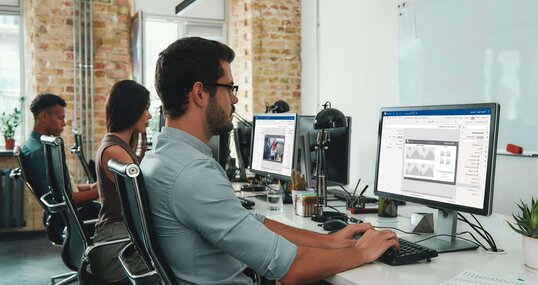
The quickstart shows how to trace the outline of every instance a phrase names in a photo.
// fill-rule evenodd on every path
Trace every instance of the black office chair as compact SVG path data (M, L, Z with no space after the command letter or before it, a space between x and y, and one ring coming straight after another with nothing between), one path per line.
M156 281L167 285L178 284L174 277L172 270L166 262L158 246L152 227L150 211L148 203L147 192L142 174L139 167L135 163L126 164L114 159L108 161L108 166L115 176L116 189L119 194L121 205L123 218L130 235L131 243L125 247L120 255L120 261L132 284L154 284ZM150 272L144 274L136 275L130 270L128 265L125 261L125 257L136 249L150 270ZM254 284L261 284L262 280L260 275L249 267L244 273L253 280Z
M86 160L84 153L83 146L83 142L81 133L79 131L73 130L74 136L74 143L75 144L70 147L70 152L76 155L78 158L86 175L87 179L87 183L92 183L96 182L96 173L95 166L91 167L89 164L94 161L90 160L90 163Z
M90 258L93 250L98 247L128 242L128 238L94 244L91 237L90 231L81 217L72 198L71 194L72 190L69 178L66 174L67 169L65 159L64 144L61 137L47 136L42 136L41 141L44 146L47 175L49 179L50 187L50 193L44 196L49 196L56 203L50 204L46 199L42 199L43 203L54 212L60 214L66 225L65 237L63 243L61 256L64 263L67 267L74 271L78 271L76 277L81 285L106 284L128 284L127 280L113 283L107 283L94 277L88 270Z
M16 146L14 150L14 156L16 157L19 167L12 170L10 177L17 180L21 178L44 211L48 211L52 215L49 215L45 222L45 230L47 237L52 244L57 246L61 246L64 240L63 236L58 236L58 232L57 228L65 228L65 224L58 212L66 209L63 207L57 207L49 208L36 193L31 185L26 178L26 174L22 160L19 146ZM56 275L51 277L51 284L67 284L76 281L76 272L69 272L64 274ZM56 283L56 279L63 279ZM46 202L51 206L50 200ZM46 201L45 196L44 200Z
M114 173L116 189L119 195L120 199L123 220L128 230L131 242L122 250L119 258L125 272L132 284L153 284L157 283L169 285L178 284L175 279L172 270L165 261L158 247L154 233L151 227L151 219L150 215L146 215L149 211L148 199L142 174L139 168L136 164L124 164L112 158L108 163L109 169ZM133 251L137 251L144 261L150 272L138 275L133 273L126 261L126 256L130 255Z

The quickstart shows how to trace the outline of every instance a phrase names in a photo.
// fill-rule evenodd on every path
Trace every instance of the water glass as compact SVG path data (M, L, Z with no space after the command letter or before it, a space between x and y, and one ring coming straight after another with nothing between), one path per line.
M283 200L282 193L281 189L268 189L267 194L267 214L269 215L274 214L278 214L282 213L283 209Z

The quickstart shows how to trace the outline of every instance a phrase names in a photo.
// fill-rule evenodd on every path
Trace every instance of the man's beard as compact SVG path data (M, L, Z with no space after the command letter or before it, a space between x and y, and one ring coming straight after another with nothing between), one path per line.
M206 119L209 125L211 131L213 135L221 135L230 132L233 128L233 123L231 122L230 115L226 114L222 108L218 104L215 96L210 99L208 108L206 112Z

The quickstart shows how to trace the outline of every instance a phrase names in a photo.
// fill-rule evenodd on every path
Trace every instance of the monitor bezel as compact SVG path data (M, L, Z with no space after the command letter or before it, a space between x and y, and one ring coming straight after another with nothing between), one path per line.
M298 138L298 127L299 115L296 113L270 113L272 114L264 113L253 115L253 120L251 138L249 171L257 175L272 179L276 179L284 181L291 181L291 175L293 170L296 169L296 163L295 159L293 159L297 150ZM276 174L271 172L266 171L252 168L253 160L254 144L254 140L256 136L256 126L259 116L266 117L276 117L274 118L283 117L295 116L294 129L294 138L292 152L292 166L289 175Z
M478 103L476 104L463 104L441 105L416 106L394 107L381 107L378 130L378 137L375 174L374 183L374 194L378 196L421 204L435 208L446 209L488 216L492 214L494 187L496 156L500 109L499 103ZM490 126L490 131L486 177L485 190L485 194L482 207L477 208L442 202L419 198L382 191L378 190L379 170L379 164L384 112L403 111L430 110L450 110L473 109L485 109L483 108L491 109Z

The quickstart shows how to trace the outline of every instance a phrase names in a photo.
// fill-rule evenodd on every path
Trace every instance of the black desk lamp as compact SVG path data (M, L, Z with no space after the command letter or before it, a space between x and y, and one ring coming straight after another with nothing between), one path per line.
M316 116L314 120L314 129L318 132L315 146L316 150L317 163L316 164L316 180L317 184L316 193L317 199L315 213L311 219L320 223L333 218L341 219L343 217L335 217L343 215L329 215L328 212L323 212L323 207L326 206L327 200L326 168L325 161L326 151L328 148L328 142L330 142L330 129L347 127L347 120L344 114L340 111L331 107L330 102L326 102L323 106L324 107ZM329 212L332 214L341 214L339 213Z

